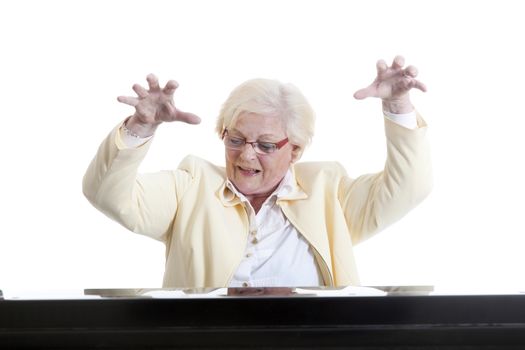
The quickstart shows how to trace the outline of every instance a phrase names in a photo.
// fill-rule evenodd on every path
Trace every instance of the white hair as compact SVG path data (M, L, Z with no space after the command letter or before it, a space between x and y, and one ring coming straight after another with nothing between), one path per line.
M252 79L243 83L234 89L224 103L217 120L216 130L220 137L221 137L225 129L231 128L235 123L240 114L245 113L251 113L270 116L277 116L281 118L286 129L287 136L291 144L299 146L299 155L303 152L305 147L311 142L314 132L315 115L310 105L304 96L297 87L289 83L284 84L276 80L264 79Z

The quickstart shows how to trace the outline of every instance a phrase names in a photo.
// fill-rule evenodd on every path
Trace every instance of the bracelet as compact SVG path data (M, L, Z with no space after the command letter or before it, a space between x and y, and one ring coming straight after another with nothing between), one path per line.
M140 139L144 138L135 133L126 127L125 122L122 126L122 128L125 134L128 136L139 139Z

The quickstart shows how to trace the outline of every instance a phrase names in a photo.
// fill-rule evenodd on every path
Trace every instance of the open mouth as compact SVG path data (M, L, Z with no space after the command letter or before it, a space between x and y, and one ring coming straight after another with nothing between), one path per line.
M237 168L242 175L249 176L255 176L261 172L261 170L249 168L245 168L243 167L237 166Z

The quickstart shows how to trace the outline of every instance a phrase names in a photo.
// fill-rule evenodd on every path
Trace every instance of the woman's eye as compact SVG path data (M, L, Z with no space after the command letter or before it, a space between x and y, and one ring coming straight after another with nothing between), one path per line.
M275 146L273 143L258 143L259 148L263 151L266 152L272 152L274 150Z
M233 145L240 145L244 144L244 139L238 138L230 138L230 143Z

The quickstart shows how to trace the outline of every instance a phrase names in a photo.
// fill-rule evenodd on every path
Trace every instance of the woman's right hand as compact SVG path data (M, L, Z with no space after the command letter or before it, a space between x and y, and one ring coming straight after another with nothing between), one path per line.
M164 88L160 89L158 78L152 74L148 74L147 79L149 90L138 84L133 85L133 89L136 93L138 97L122 96L118 96L118 101L135 107L135 113L126 121L126 127L134 133L142 137L147 137L153 135L157 127L163 122L168 122L179 121L191 124L198 124L202 120L196 115L178 110L175 106L173 98L174 93L178 86L177 82L173 80L168 81Z

